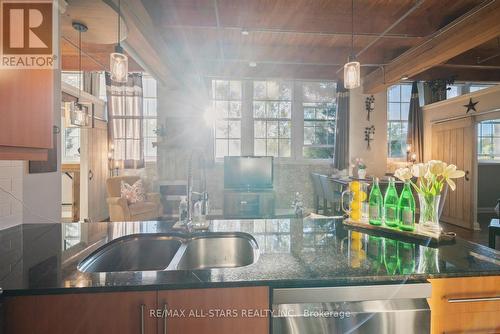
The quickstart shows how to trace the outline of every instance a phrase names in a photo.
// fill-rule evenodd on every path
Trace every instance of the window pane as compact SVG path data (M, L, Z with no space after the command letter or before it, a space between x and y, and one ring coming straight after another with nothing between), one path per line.
M228 122L224 120L220 120L216 121L216 137L219 138L227 138L228 134Z
M401 120L408 121L409 113L409 103L401 103Z
M291 118L291 102L281 102L279 106L279 117L282 118Z
M315 108L313 107L305 106L304 109L304 119L314 119L315 117Z
M254 109L254 118L265 118L266 116L265 108L266 108L265 102L255 102L253 103Z
M267 137L278 137L278 121L268 121L267 124Z
M143 101L144 116L156 116L157 114L157 102L156 98L152 99L153 98L144 98Z
M267 155L272 156L278 156L278 139L268 139L267 142Z
M264 139L255 139L254 144L254 154L258 156L265 156L266 154L266 140Z
M311 145L314 143L315 137L315 132L314 127L304 127L304 145Z
M254 81L254 88L253 92L254 96L254 99L265 99L266 97L266 82L264 81Z
M388 97L388 101L391 102L400 102L401 98L400 90L400 86L398 85L396 85L389 88Z
M228 116L228 102L226 101L216 101L215 104L216 116L218 119L227 118Z
M493 133L493 127L491 123L486 123L486 122L481 124L481 136L491 136Z
M493 150L493 155L497 157L500 157L500 138L493 138L493 147L492 152Z
M218 99L228 99L229 87L229 82L224 80L217 80L216 83L215 98Z
M281 82L280 85L280 91L279 98L282 100L291 100L292 91L291 84L292 83L286 82Z
M280 86L278 82L274 81L268 81L267 84L267 98L273 100L278 100L280 97Z
M408 84L403 84L405 85L401 85L401 102L405 102L409 103L411 98L411 92L412 86Z
M229 140L229 155L232 156L238 156L241 154L240 143L242 141L238 140Z
M282 138L290 138L291 136L291 122L287 121L280 121L279 124L279 137Z
M229 106L229 110L228 117L231 118L240 118L241 116L241 102L230 102Z
M227 140L223 139L217 139L216 142L216 157L221 158L228 155L228 147Z
M152 77L147 75L143 75L143 96L146 98L156 98L157 96L157 84L156 80Z
M241 100L242 94L242 88L241 81L231 81L230 84L230 99L233 100Z
M401 116L400 112L400 108L401 108L399 103L390 103L388 104L389 110L389 120L400 120Z
M147 137L156 137L156 135L154 132L155 128L156 130L156 126L157 120L155 119L144 119L143 123L144 129L144 136Z
M279 116L279 102L268 102L267 105L267 117L270 118L278 118Z
M241 130L240 121L229 121L228 124L229 129L228 130L228 137L231 138L241 138Z
M290 157L291 155L291 147L290 140L286 139L285 140L281 139L279 141L279 153L281 157Z
M255 121L254 124L254 137L257 138L266 138L266 121Z

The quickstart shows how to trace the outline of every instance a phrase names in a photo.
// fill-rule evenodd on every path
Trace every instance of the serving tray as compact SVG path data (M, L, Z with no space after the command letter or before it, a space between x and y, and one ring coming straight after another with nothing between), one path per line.
M416 224L416 227L414 231L405 231L383 225L376 226L363 221L356 221L348 218L343 220L343 225L350 229L358 230L364 233L376 235L393 239L397 239L417 243L423 245L436 247L441 245L452 244L455 242L456 233L452 232L448 232L434 233L421 229L419 224Z

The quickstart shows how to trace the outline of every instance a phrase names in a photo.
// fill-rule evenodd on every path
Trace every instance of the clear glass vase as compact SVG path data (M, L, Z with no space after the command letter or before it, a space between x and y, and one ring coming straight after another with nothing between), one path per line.
M424 194L418 194L419 199L420 211L420 215L419 222L420 228L431 232L440 233L441 229L439 222L440 214L439 210L441 197L440 195Z

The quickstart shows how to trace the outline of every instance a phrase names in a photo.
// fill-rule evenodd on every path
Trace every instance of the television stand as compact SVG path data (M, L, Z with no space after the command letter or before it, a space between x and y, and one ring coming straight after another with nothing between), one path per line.
M249 219L254 218L254 219L261 218L272 218L275 214L275 193L273 189L224 189L224 193L223 214L224 218L245 218Z

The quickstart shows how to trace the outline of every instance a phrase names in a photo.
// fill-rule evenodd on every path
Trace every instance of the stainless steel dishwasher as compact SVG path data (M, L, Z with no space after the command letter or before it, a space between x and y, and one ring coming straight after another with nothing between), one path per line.
M272 334L296 334L371 333L387 334L392 333L403 334L420 333L430 333L430 309L426 299L431 296L431 287L430 283L412 284L357 286L308 288L273 289L273 307Z

